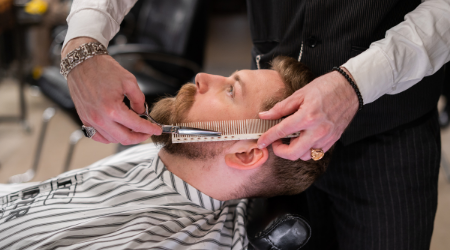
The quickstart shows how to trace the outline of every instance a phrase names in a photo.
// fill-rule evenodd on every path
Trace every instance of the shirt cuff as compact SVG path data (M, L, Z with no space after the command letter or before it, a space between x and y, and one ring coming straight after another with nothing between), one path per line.
M382 50L375 46L371 46L371 47L359 55L352 58L342 65L344 67L350 72L356 83L363 98L364 104L370 103L392 90L396 88L393 79L393 71L386 56Z
M91 9L86 9L75 13L71 15L67 18L68 25L69 27L65 39L64 43L62 48L64 48L68 41L74 38L81 37L89 37L94 39L98 41L106 47L107 47L109 42L119 30L119 26L112 20L104 14L98 11Z

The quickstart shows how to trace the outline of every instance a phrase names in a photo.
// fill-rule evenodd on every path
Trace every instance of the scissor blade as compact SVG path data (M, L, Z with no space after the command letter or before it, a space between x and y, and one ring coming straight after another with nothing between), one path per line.
M186 135L205 136L221 137L221 132L214 131L188 127L179 127L178 132L178 134L182 135Z

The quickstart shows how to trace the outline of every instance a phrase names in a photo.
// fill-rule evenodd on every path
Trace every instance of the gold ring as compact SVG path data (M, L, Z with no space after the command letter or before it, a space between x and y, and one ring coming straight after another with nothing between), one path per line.
M317 161L323 158L324 154L324 151L321 149L317 149L311 148L311 158L315 161Z

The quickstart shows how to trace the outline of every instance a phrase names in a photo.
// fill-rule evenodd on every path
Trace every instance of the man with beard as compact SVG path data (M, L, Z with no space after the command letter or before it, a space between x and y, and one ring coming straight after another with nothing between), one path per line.
M271 147L259 149L256 140L172 144L169 136L154 136L153 141L164 146L160 149L153 144L141 145L100 161L84 169L71 171L37 185L0 197L1 212L0 221L0 248L7 249L65 248L70 249L86 248L101 249L149 248L168 249L245 249L248 244L246 236L245 219L247 200L242 198L299 193L306 189L319 176L325 171L330 156L328 152L321 161L290 161L275 156ZM163 99L155 104L151 114L159 123L168 124L183 122L254 119L260 111L267 110L312 80L312 76L305 66L293 59L278 57L273 61L273 70L243 70L226 77L198 73L194 84L185 84L176 97Z

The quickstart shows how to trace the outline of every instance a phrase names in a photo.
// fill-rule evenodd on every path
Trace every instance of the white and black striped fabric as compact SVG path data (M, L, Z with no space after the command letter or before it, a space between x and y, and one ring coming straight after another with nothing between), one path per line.
M167 170L158 156L159 149L152 144L138 146L105 159L84 169L71 171L32 187L0 197L0 249L176 249L245 249L248 244L245 228L245 218L247 203L246 199L222 202L205 195Z

